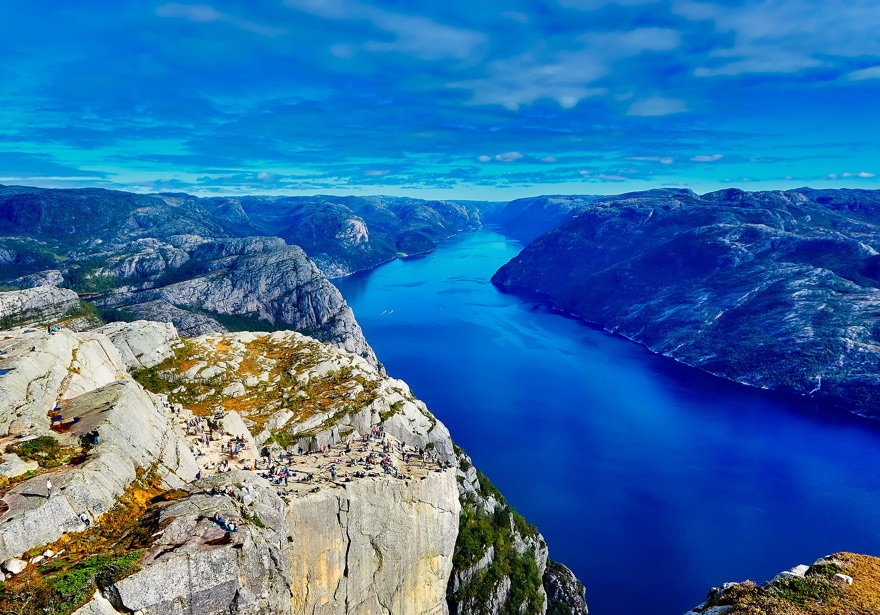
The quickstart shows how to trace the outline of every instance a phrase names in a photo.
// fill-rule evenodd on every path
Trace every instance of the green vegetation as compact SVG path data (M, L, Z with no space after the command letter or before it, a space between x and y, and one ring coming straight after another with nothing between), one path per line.
M24 461L36 461L42 468L51 469L74 461L83 454L83 450L72 447L63 447L57 439L51 436L41 436L34 439L8 446L6 451L17 454Z
M67 270L63 286L81 293L99 293L111 290L126 282L115 277L96 273L105 263L105 259L96 258L82 261L72 266Z
M724 591L711 594L706 603L707 608L723 606L729 607L728 615L827 615L880 613L880 559L851 553L838 553L811 566L803 577L790 577L762 585L747 581L728 586ZM833 581L833 576L840 573L853 577L853 585Z
M506 577L510 578L511 584L510 595L500 611L505 614L524 613L528 615L540 613L543 607L542 580L538 570L535 554L532 548L520 553L514 546L514 534L512 524L522 536L538 537L537 530L506 504L500 493L482 473L478 471L481 495L485 498L490 495L499 502L492 514L486 513L474 499L463 499L459 530L453 562L454 573L473 567L485 554L489 546L494 546L494 558L488 567L475 573L471 580L456 592L450 592L449 598L477 615L488 613L488 603L496 586Z
M32 558L49 548L63 556L45 561L41 566L30 566L23 573L0 585L0 613L14 613L18 615L68 615L88 601L96 589L108 586L138 570L137 564L150 544L160 522L159 510L152 504L178 499L189 495L181 491L163 491L160 486L161 482L155 472L140 470L138 479L127 488L115 507L85 531L67 533L56 542L33 549L23 555L23 560Z
M143 552L138 550L115 556L95 555L66 569L64 560L56 560L40 567L39 570L52 597L53 613L68 613L75 610L89 599L96 586L106 587L136 571L136 564L141 559Z
M292 446L301 436L293 436L290 432L286 431L279 431L272 434L272 440L280 446L286 449Z
M79 306L68 311L62 316L61 321L85 317L94 319L102 323L106 322L101 311L94 305L86 301L80 300L79 302Z

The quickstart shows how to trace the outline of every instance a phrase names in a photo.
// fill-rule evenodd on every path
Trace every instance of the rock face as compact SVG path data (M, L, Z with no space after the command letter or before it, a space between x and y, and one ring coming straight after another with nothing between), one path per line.
M335 613L341 600L353 612L385 612L381 605L426 603L425 595L445 596L453 613L498 614L506 612L543 613L561 594L572 604L586 606L581 595L565 593L577 584L576 579L547 598L541 580L547 564L547 546L541 535L510 508L490 482L473 467L469 457L454 447L448 431L412 393L404 382L385 376L363 359L335 350L294 332L278 331L270 334L249 332L199 336L178 347L174 358L156 366L151 377L153 384L165 380L170 403L197 410L216 408L240 412L245 421L253 422L258 446L278 446L272 442L286 442L288 452L316 452L378 429L409 447L433 452L441 463L459 468L454 472L428 473L426 480L381 482L369 480L345 484L344 494L335 489L298 497L291 510L298 520L293 525L315 528L303 533L292 531L294 548L299 549L306 564L292 564L295 594L326 605L314 611ZM448 536L451 521L445 511L460 507L462 523L455 539L451 564L442 557L416 564L414 550L400 556L420 575L442 575L443 583L439 595L434 582L405 583L409 597L401 603L401 592L371 593L364 588L386 582L371 578L372 569L354 575L344 575L346 555L351 562L355 553L374 561L377 548L388 567L390 553L398 553L403 544L421 544L433 557L442 551L435 539ZM421 522L430 525L433 539L421 529L410 529L413 517L430 512ZM476 526L491 518L494 539L479 533ZM320 520L337 519L327 530L318 529ZM320 563L304 553L324 553ZM411 612L398 605L391 612ZM422 593L411 594L412 588L422 586ZM491 601L477 597L490 592ZM410 470L423 476L425 469Z
M158 302L214 314L214 319L226 315L238 320L249 319L273 326L290 326L320 340L334 344L353 354L362 356L374 364L378 363L351 311L339 292L321 273L300 248L286 245L283 240L275 238L245 238L203 243L194 250L190 263L191 278L157 288L142 290L122 290L109 294L97 301L104 308L128 308L146 302L154 305ZM182 326L192 329L185 320ZM253 326L257 329L261 323L255 322ZM177 314L171 313L172 323Z
M2 496L5 511L0 517L0 559L17 556L34 547L54 541L65 533L84 528L79 515L98 518L110 510L128 485L145 469L151 469L168 488L180 486L195 477L196 464L182 436L159 399L126 376L124 361L106 336L98 334L81 334L65 331L50 335L43 331L24 332L18 329L1 342L4 352L2 367L9 370L0 382L0 436L16 434L21 438L52 435L69 447L80 447L80 437L93 432L99 434L99 441L80 463L62 468L19 483ZM51 432L49 412L55 407L66 425L64 432ZM52 497L48 497L46 479L52 482Z
M379 479L355 482L341 491L325 491L299 499L289 508L288 529L290 536L293 613L357 614L388 613L413 614L444 614L448 612L445 604L446 583L452 569L452 558L457 535L460 509L453 471L432 474L422 480L402 482Z
M179 341L178 334L173 324L166 322L137 321L133 323L114 322L102 327L96 332L106 335L118 350L127 369L150 368L173 356L173 351L171 346Z
M880 607L880 601L877 597L880 589L880 558L850 553L839 553L821 558L809 566L800 565L778 575L768 583L759 585L751 581L736 583L725 583L721 588L711 588L705 602L684 615L746 615L754 613L767 613L791 615L823 615L833 613L876 613Z
M550 606L548 612L552 615L588 615L588 610L586 600L586 591L584 586L575 576L572 571L562 564L550 561L545 570L542 578Z
M439 241L460 232L479 229L482 225L479 210L472 203L445 201L424 201L416 199L388 197L337 197L320 195L313 197L245 197L240 199L241 205L255 223L268 234L275 235L302 247L328 277L335 278L373 267L397 257L433 251Z
M52 280L84 293L112 320L154 319L171 322L186 335L225 331L231 328L294 328L378 363L344 299L301 250L279 238L253 236L261 233L238 203L232 200L204 199L178 194L142 195L102 190L53 190L0 186L0 279L15 285ZM467 208L460 208L463 216L480 216ZM63 281L52 275L52 266L63 274ZM346 244L346 237L328 239ZM40 302L50 300L44 290ZM450 216L459 210L450 204Z
M71 290L58 288L51 286L41 286L17 291L0 292L0 328L8 328L15 325L32 324L43 324L53 322L68 313L79 308L80 304L77 294Z
M874 214L880 207L880 193L868 191L797 191L752 193L730 190L698 196L689 191L669 189L603 198L566 224L534 241L493 277L493 283L504 289L538 294L560 308L638 342L657 352L723 377L757 387L777 389L807 395L876 419L880 405L880 317L880 231Z
M97 591L77 615L126 613L207 615L222 612L249 614L360 614L539 613L581 599L556 583L548 597L540 579L547 566L547 546L539 533L511 510L502 497L453 444L448 431L401 381L388 377L365 359L292 331L213 334L181 340L169 323L115 323L88 333L20 329L4 332L0 345L0 401L0 436L22 449L37 436L51 435L79 453L57 468L39 467L37 475L0 492L0 561L23 555L35 562L51 557L50 567L28 566L16 579L81 565L79 559L58 559L68 535L93 529L130 560L125 575L100 573ZM119 501L147 506L126 522L113 507ZM190 433L197 414L213 431ZM492 537L473 532L490 518ZM240 457L231 452L232 437L246 446ZM283 467L293 471L289 484L276 473ZM63 427L50 430L50 416L60 416ZM22 460L6 455L17 474ZM135 382L126 370L137 369Z

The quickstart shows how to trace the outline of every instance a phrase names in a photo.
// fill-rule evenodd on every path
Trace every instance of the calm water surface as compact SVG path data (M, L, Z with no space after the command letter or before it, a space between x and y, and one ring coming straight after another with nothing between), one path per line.
M336 282L390 375L406 380L509 500L547 539L552 557L569 565L586 584L591 615L679 615L700 602L709 588L729 580L766 580L779 571L843 549L880 555L880 430L875 424L794 400L727 383L652 355L639 346L494 289L489 277L522 247L490 229L449 240L430 255L395 262Z

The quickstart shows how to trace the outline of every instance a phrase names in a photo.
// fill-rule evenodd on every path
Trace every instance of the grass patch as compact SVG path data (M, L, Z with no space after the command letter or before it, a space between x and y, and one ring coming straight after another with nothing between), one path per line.
M83 454L83 449L79 448L62 446L57 439L51 436L42 436L21 443L13 444L7 447L8 452L17 454L23 461L36 461L42 469L52 469L68 463Z
M96 589L108 586L138 570L137 564L151 543L152 536L159 528L159 511L152 504L186 497L187 493L180 491L167 492L161 488L159 478L153 473L141 471L139 478L128 487L115 507L85 531L69 533L54 543L36 548L24 554L23 559L29 559L50 548L57 553L63 551L63 556L48 561L38 567L30 566L25 572L0 586L0 613L15 613L21 615L43 615L47 613L68 615L88 601Z

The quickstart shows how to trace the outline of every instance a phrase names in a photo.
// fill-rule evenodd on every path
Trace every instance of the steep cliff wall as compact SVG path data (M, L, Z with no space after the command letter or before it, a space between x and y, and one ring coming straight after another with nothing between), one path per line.
M8 559L10 593L0 592L0 606L20 609L56 601L61 612L85 615L124 613L209 615L215 613L340 615L344 613L445 614L450 613L544 613L549 603L541 578L547 567L547 549L542 537L506 504L501 496L454 445L446 429L403 383L380 372L368 361L294 332L215 334L180 340L169 323L115 323L91 333L14 330L0 334L0 391L3 446L40 461L35 477L12 457L10 463L26 473L0 492L0 561ZM58 438L60 449L31 450L37 436ZM60 590L76 572L83 585L73 598ZM64 430L50 430L51 414L63 416ZM108 555L91 554L89 545L102 545ZM53 496L46 497L45 479L52 480Z

